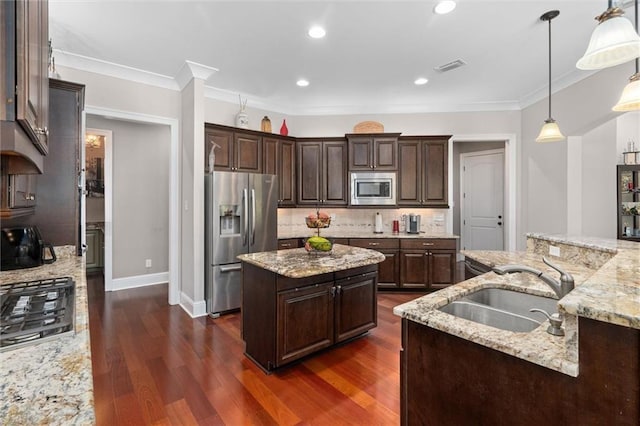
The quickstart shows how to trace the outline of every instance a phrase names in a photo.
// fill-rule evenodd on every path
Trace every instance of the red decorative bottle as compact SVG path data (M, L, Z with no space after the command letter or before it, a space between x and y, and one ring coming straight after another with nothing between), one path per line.
M280 129L280 134L284 136L287 136L288 134L288 129L286 125L286 118L285 120L284 118L283 123Z

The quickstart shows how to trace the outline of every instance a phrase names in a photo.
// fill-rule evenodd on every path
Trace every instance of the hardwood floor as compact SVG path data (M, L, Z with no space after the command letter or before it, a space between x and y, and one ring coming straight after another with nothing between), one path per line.
M378 326L366 336L267 375L243 354L243 344L240 334L240 313L229 314L214 320L207 318L192 319L178 306L168 306L167 285L162 285L105 293L102 275L88 275L90 327L97 425L245 425L342 424L399 425L399 375L400 319L392 314L392 307L415 298L419 294L378 293Z

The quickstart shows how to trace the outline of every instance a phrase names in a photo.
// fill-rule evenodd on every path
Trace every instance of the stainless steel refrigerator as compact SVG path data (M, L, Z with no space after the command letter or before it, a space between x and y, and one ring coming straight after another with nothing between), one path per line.
M241 254L277 250L277 203L278 193L277 176L273 175L229 172L214 172L205 175L205 291L208 315L215 316L241 307L241 287L242 281L241 264L236 257Z

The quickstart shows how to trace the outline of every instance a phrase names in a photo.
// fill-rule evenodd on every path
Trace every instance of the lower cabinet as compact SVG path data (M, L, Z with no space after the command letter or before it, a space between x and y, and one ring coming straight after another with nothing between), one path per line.
M86 245L87 249L86 254L86 266L87 272L97 271L103 268L104 264L104 244L103 231L99 228L88 228L86 232Z
M404 288L429 289L436 290L452 284L455 280L456 256L456 239L412 239L410 240L401 240L400 263L400 287Z
M385 260L378 264L378 288L385 289L396 289L400 288L399 271L400 262L399 239L380 239L349 239L349 245L375 250L381 253L385 256Z
M377 265L374 265L299 279L285 277L243 262L242 334L246 345L246 354L263 368L269 371L346 340L359 336L377 325Z

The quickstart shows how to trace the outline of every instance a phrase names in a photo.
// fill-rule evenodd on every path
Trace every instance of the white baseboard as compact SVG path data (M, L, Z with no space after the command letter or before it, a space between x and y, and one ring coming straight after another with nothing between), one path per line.
M150 274L112 279L112 290L114 291L147 286L161 284L167 284L169 281L169 272L163 272L159 273Z
M207 315L206 306L206 301L200 301L196 302L183 292L180 292L180 306L193 318L199 317Z

